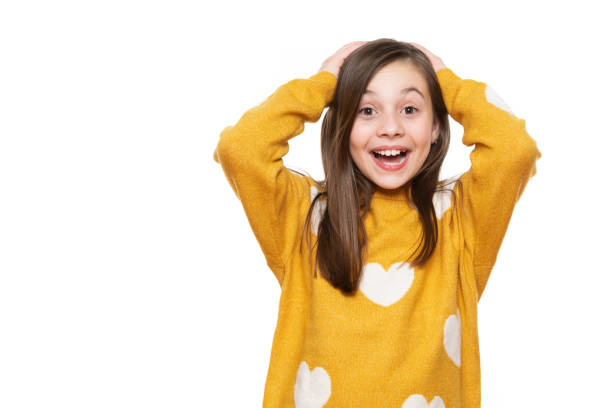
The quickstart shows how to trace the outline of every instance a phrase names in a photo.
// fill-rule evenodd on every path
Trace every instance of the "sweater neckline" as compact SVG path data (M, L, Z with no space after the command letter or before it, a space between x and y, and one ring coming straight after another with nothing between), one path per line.
M395 189L384 189L376 186L372 196L372 200L382 200L401 201L406 202L406 198L403 186Z

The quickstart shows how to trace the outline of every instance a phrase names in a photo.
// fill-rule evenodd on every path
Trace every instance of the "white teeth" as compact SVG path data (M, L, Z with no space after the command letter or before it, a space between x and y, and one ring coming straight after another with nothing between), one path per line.
M378 154L388 156L393 156L397 155L401 153L401 150L387 150L383 151L374 151Z

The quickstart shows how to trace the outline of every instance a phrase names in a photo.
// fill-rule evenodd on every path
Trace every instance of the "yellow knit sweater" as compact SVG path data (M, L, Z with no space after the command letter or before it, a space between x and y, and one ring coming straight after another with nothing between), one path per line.
M310 203L317 191L315 181L284 168L282 158L289 150L288 140L302 132L305 122L316 122L332 98L337 78L329 72L320 72L307 79L295 79L280 87L262 103L246 112L235 125L223 129L214 156L243 206L252 229L281 288L277 327L274 336L263 406L309 408L321 407L474 408L480 406L480 368L477 322L477 305L495 261L514 208L528 181L536 172L536 160L542 156L534 141L526 131L525 121L516 117L499 96L484 83L460 79L449 67L436 72L450 116L464 126L463 144L476 146L470 155L471 169L463 174L464 210L457 213L448 193L438 192L434 197L439 233L437 247L424 267L411 268L405 261L419 240L421 228L416 210L408 206L403 196L377 189L364 222L368 238L368 252L357 296L346 296L319 275L313 276L313 260L306 245L299 251L301 232ZM315 216L307 233L316 234L319 217ZM325 210L324 200L315 214Z

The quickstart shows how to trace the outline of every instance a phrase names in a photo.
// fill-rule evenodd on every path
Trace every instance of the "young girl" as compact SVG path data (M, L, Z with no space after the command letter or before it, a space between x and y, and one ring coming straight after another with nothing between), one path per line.
M536 173L535 161L541 156L534 140L526 132L525 125L487 84L460 78L437 57L419 45L387 39L347 44L324 62L319 72L307 79L295 79L278 88L266 101L245 113L236 124L223 130L214 155L243 206L267 262L282 287L278 318L262 406L310 408L328 407L469 408L480 407L480 374L476 306L485 287L515 205L529 179ZM283 167L282 157L288 152L288 140L302 132L306 121L316 123L326 106L321 143L325 179L321 182ZM456 179L439 182L439 172L450 142L448 113L464 127L463 144L475 147L470 155L471 169ZM306 233L310 250L301 248Z

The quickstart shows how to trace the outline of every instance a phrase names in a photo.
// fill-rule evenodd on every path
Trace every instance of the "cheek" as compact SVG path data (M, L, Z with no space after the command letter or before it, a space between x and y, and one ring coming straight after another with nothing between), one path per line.
M423 123L419 123L413 134L413 137L415 144L423 146L424 145L429 145L433 140L433 128L432 124L426 121L421 122Z
M352 157L353 161L357 161L358 153L360 148L359 146L358 139L354 136L357 136L355 134L351 133L349 148L350 156Z
M425 142L421 147L418 152L415 156L415 160L419 167L422 167L426 161L429 154L431 150L431 146L429 142Z
M368 133L363 131L364 130L355 126L352 131L350 136L349 149L350 155L353 161L359 169L363 171L363 167L368 146Z
M350 142L351 148L356 150L366 148L368 143L370 132L367 126L360 125L356 122L353 126L351 131L350 138Z

